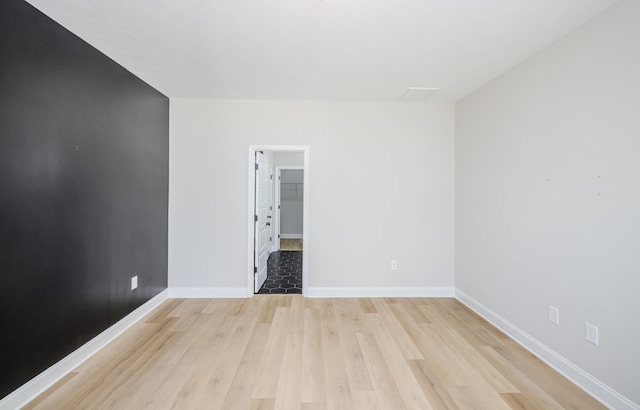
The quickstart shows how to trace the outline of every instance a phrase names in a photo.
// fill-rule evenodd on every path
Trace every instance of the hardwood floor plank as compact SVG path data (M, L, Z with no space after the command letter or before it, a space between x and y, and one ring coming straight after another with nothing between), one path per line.
M250 402L250 407L247 409L252 410L273 410L275 405L275 398L252 398Z
M304 340L302 358L302 399L303 405L307 403L323 403L326 408L326 388L324 370L320 314L318 309L305 308L304 327Z
M315 402L304 402L302 403L301 404L301 410L328 410L326 402L317 403Z
M449 343L448 336L448 332L433 318L432 323L422 325L426 333L435 334L437 342L440 346L440 351L442 355L442 359L449 367L452 373L456 375L456 379L463 381L452 385L457 386L463 386L467 388L463 390L454 390L459 394L472 394L475 403L481 408L494 409L503 409L508 407L504 401L494 389L488 381L484 379L482 373L475 368L475 364L469 361Z
M223 330L235 331L235 326L232 330L229 326L224 326L225 321L230 320L230 317L221 314L207 313L202 313L196 320L192 322L192 327L183 332L180 337L180 342L190 346L205 347L205 348L226 339L228 335Z
M369 376L369 372L362 353L356 334L365 331L366 326L363 322L364 318L360 308L360 304L355 299L341 299L334 302L334 310L339 333L342 350L345 356L344 359L351 391L368 391L373 389Z
M525 395L521 393L500 393L501 396L505 402L509 405L511 409L532 410L546 410L550 408L545 406L544 404L537 400L530 400L530 398Z
M511 362L507 360L492 346L484 346L480 351L493 365L502 374L520 391L520 395L525 396L527 401L532 408L555 409L561 409L562 406L554 400L542 389L531 381L527 375L523 373L520 369ZM512 399L513 396L502 394L501 396L505 397L509 400L508 402L511 406L518 399Z
M469 408L584 409L604 409L602 405L454 299L408 298L306 299L298 295L267 295L245 299L170 299L25 407L29 409L294 409L465 409Z
M200 353L200 355L195 354L195 360L192 364L192 371L188 373L186 378L171 377L170 381L178 384L177 393L173 395L173 400L167 402L167 408L177 409L186 408L196 408L195 403L199 402L201 398L207 395L207 385L213 371L219 364L225 351L230 343L239 323L233 317L226 317L218 329L212 339L215 343L203 346L199 345L194 345L194 353Z
M515 387L507 380L489 363L469 340L460 335L459 330L463 330L464 326L460 326L457 321L448 317L444 317L443 312L438 312L441 314L434 316L434 320L438 324L450 346L472 364L474 371L484 380L498 393L519 393L519 390Z
M303 370L301 365L303 356L304 330L304 301L300 298L294 298L290 307L291 313L285 342L282 357L281 371L276 396L275 409L288 409L295 410L300 408L302 400L302 380Z
M492 409L483 404L478 402L474 394L473 394L468 386L459 386L448 386L447 388L449 392L456 402L457 407L461 409L469 409L488 410Z
M259 366L264 353L269 333L269 325L264 323L258 323L255 328L247 347L229 388L221 408L226 409L244 409L250 407L252 398L251 396L255 388L258 377L256 370Z
M417 324L425 323L429 323L425 315L418 309L417 305L424 305L420 298L403 298L398 301L398 303L391 304L392 310L394 314L400 309L393 309L393 307L401 308L403 313L401 317L403 318L409 316L411 320ZM395 317L398 317L397 313Z
M24 406L22 410L29 410L41 408L40 404L46 401L48 403L47 406L53 405L54 406L59 406L58 402L61 397L64 397L61 391L65 385L69 387L69 383L78 373L76 372L71 372L60 380L31 402Z
M167 316L182 318L203 313L203 311L212 301L209 299L198 298L196 299L183 299L182 302L177 305L174 310L173 309ZM233 301L234 300L230 299L223 306L230 306Z
M460 366L455 366L447 360L451 353L447 345L443 344L441 339L436 332L432 331L432 323L421 323L417 328L413 327L410 328L410 336L419 350L421 351L425 364L432 370L431 373L437 375L437 380L446 385L463 385L464 381L460 370Z
M396 382L393 378L375 338L372 334L368 334L358 333L357 335L370 375L377 401L380 407L386 409L407 409L407 406L402 398ZM403 382L399 380L397 382Z
M370 298L361 298L357 299L364 314L365 313L377 313L377 311L375 307Z
M389 300L393 301L393 299L373 299L374 306L376 307L377 313L384 321L385 326L389 328L390 333L394 339L398 347L401 351L406 359L424 359L421 353L402 326L397 320L387 304L384 300Z
M259 323L265 323L269 324L273 323L274 316L279 303L278 298L272 295L267 296L256 296L254 297L266 298L262 312L259 319Z
M351 393L352 399L353 409L362 410L374 410L378 409L381 410L385 410L381 407L380 407L377 401L376 394L373 390L368 391L354 391Z
M183 399L190 399L184 394L188 391L197 393L197 389L192 390L183 388L187 384L193 374L197 373L202 359L209 353L205 347L197 346L189 346L183 357L165 377L152 394L148 396L146 400L140 408L145 409L163 408L164 405L168 408Z
M457 409L458 407L456 403L447 390L445 385L440 379L437 374L433 372L432 368L426 360L409 360L408 363L412 371L414 376L432 405L436 409Z
M321 332L323 352L327 400L327 407L330 409L343 409L348 410L353 408L350 386L344 360L344 354L332 303L328 303L320 310L321 326Z
M144 408L146 403L153 397L153 394L169 374L173 374L176 364L181 363L185 353L190 346L177 342L177 338L172 338L177 335L170 334L166 344L159 346L157 350L143 363L128 375L128 380L106 398L103 405L106 408Z
M234 376L242 359L250 339L254 332L255 327L261 311L262 303L254 303L249 306L245 315L244 320L239 321L238 325L217 365L211 373L206 389L207 394L202 396L195 408L204 409L220 409L228 391ZM230 319L236 318L230 315Z
M278 307L275 312L269 335L265 347L264 355L258 368L258 377L256 383L255 389L252 395L253 398L275 398L277 393L278 384L282 366L282 354L287 335L287 330L289 326L290 309L285 307Z
M102 369L98 369L94 373L83 371L72 381L76 383L85 382L87 388L83 395L69 395L61 404L61 408L89 408L97 402L102 407L107 400L117 400L118 394L124 392L124 387L133 379L140 368L144 369L157 352L170 344L172 339L176 337L175 332L167 332L166 329L172 325L172 321L168 321L162 326L145 325L130 349L122 349L113 364Z
M470 344L483 346L490 345L495 345L497 341L503 340L509 338L505 334L487 322L482 319L475 313L465 306L458 302L452 304L448 299L438 298L434 303L430 304L434 311L446 318L452 325L457 323L456 330L464 336L468 340Z
M544 390L550 397L564 408L569 409L605 409L605 407L585 393L567 379L550 367L545 365L542 361L529 352L525 350L514 341L510 339L505 339L499 345L497 349L502 356L507 360L515 364L522 372L526 374L530 381Z
M387 366L394 381L399 380L403 382L396 383L401 396L408 408L413 409L423 409L425 410L433 408L429 400L424 393L413 374L408 364L402 355L382 318L378 314L373 314L368 316L369 325L372 330L382 355L386 362Z
M184 302L184 299L168 299L145 317L143 320L144 323L156 323L164 321L170 314L173 311L177 308L177 306Z

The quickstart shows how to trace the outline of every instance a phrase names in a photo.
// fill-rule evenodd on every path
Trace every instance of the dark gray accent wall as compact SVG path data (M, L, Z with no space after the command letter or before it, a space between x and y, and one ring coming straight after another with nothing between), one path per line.
M167 287L167 256L169 99L22 0L1 0L0 5L0 398L5 396L110 326ZM132 291L130 285L133 274L139 277L139 288Z

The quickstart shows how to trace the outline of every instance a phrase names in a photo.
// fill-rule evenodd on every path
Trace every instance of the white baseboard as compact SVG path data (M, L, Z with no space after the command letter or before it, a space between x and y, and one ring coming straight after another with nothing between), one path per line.
M280 234L280 239L301 239L303 238L303 234Z
M20 408L25 405L58 381L109 343L137 322L167 299L168 292L166 289L154 297L74 351L5 397L0 402L0 410L12 410Z
M639 410L639 406L606 385L539 341L459 289L455 289L455 296L459 301L481 316L486 320L502 331L519 344L553 368L593 397L609 408L620 410Z
M248 295L247 287L172 287L168 289L169 291L169 298L246 298Z
M453 287L308 287L303 297L318 298L332 297L337 298L372 297L455 297L455 290Z

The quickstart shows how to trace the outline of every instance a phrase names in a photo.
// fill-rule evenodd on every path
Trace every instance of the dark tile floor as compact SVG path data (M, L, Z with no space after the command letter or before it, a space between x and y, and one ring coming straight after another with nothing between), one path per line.
M257 294L302 294L302 251L278 251L272 253L268 258L267 279Z

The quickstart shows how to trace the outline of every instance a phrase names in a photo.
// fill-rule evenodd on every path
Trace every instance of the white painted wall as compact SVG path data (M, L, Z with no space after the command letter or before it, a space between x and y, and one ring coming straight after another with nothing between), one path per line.
M350 102L219 101L196 99L171 99L169 248L169 287L246 287L247 257L247 149L250 144L309 145L309 244L309 287L453 287L454 230L454 104L364 103ZM399 270L391 272L389 266L391 258L399 259Z
M545 50L456 104L456 287L634 402L640 404L640 318L640 147L640 1L623 1ZM594 324L600 329L600 347L585 342L584 321ZM555 326L546 319L549 303L560 309L560 326Z

